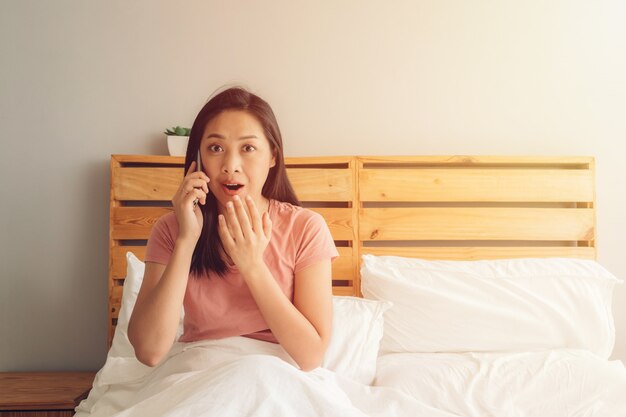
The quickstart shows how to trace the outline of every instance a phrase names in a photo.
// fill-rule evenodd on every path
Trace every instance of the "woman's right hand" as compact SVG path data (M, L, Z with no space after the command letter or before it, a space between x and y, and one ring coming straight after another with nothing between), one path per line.
M203 216L199 204L206 205L206 197L209 192L208 186L209 178L203 171L196 171L196 162L192 161L188 171L179 188L172 199L174 210L179 226L179 239L191 240L195 244L199 238L202 230L203 222ZM194 207L193 201L198 198L198 205Z

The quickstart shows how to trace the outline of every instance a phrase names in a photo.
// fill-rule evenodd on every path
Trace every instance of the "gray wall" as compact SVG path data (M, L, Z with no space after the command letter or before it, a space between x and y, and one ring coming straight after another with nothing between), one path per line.
M223 84L242 83L266 99L275 109L284 136L287 156L378 154L383 155L591 155L597 157L598 260L620 277L626 277L623 156L626 133L626 7L622 1L491 1L439 0L310 2L303 4L282 0L269 2L161 1L0 0L0 83L2 222L0 256L0 371L95 370L103 364L106 353L109 167L110 154L167 154L163 129L174 124L189 125L210 94ZM626 361L626 287L616 290L615 311L618 338L614 357Z

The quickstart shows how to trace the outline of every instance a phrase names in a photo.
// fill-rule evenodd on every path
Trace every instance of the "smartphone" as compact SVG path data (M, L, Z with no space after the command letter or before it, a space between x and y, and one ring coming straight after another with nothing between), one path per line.
M198 150L197 153L197 157L196 161L197 165L197 170L195 171L202 171L202 164L200 154L200 150Z
M198 150L197 153L196 163L197 167L196 171L202 171L202 166L200 154L200 150ZM195 200L194 198L193 205L194 209L198 204L199 200L197 197Z

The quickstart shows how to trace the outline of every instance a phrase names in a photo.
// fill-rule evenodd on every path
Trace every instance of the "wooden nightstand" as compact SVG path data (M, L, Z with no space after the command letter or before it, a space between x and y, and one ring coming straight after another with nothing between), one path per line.
M91 388L96 372L40 372L34 373L27 372L0 372L0 417L70 417L74 415L74 409L82 399L86 398Z

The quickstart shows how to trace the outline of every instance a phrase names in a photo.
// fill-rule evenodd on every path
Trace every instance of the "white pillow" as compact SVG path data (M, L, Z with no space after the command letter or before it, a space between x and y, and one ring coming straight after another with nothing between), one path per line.
M333 327L331 339L323 361L322 367L332 370L366 385L371 385L376 374L376 363L384 327L384 312L392 306L392 302L370 300L347 296L333 296Z
M134 349L130 343L127 332L129 320L137 298L143 279L145 268L145 263L138 259L133 252L129 251L126 253L127 265L127 274L124 283L121 304L116 327L109 356L120 357L135 357ZM181 311L181 315L177 332L176 339L178 340L183 330L184 308Z
M376 361L384 326L383 314L393 303L346 296L333 296L333 329L331 339L321 366L368 385L373 381L376 369ZM130 251L126 253L127 259L127 275L125 281L120 311L113 341L109 356L127 357L135 358L134 350L128 339L127 331L129 319L139 291L145 270L145 264ZM181 315L176 340L183 332L184 309Z
M365 298L392 301L395 305L385 314L385 327L380 349L382 354L393 352L409 352L526 351L557 348L586 349L604 358L609 358L614 344L615 332L611 307L612 294L615 283L622 282L595 261L570 258L528 258L470 261L430 261L421 259L390 256L363 255L361 271L362 292Z

